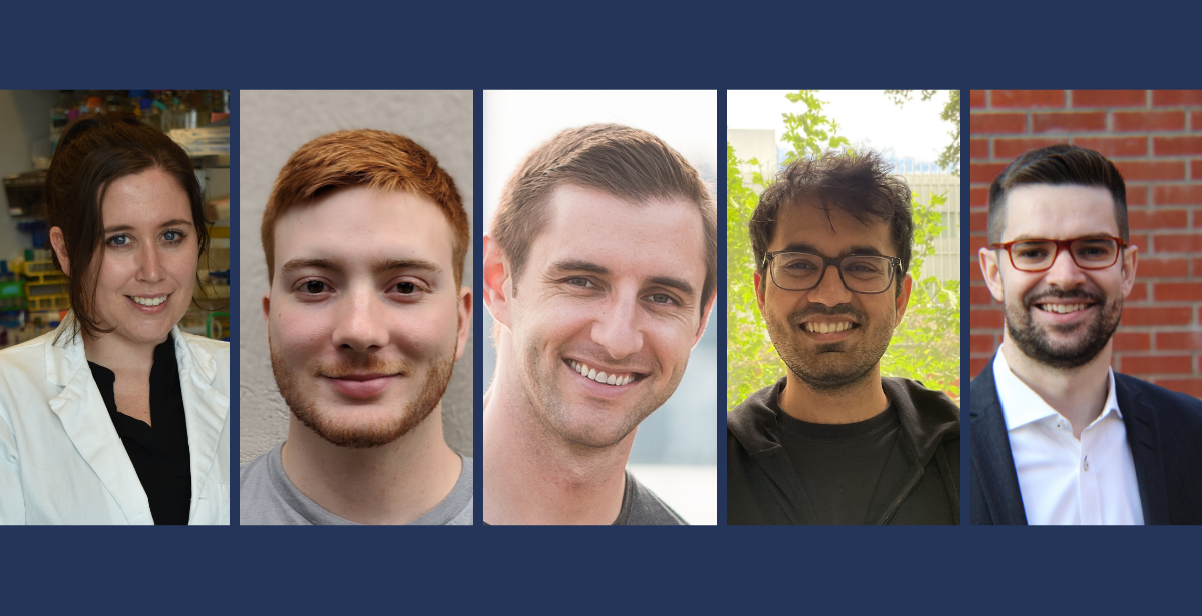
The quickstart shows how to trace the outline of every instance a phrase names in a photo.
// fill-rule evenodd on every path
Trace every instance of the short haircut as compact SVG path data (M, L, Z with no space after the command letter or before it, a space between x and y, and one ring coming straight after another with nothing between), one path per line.
M102 328L95 314L96 276L88 276L103 263L104 251L98 250L104 239L102 206L107 189L114 181L152 169L158 169L173 178L187 197L198 244L198 255L204 256L210 240L204 214L203 198L190 156L166 135L142 122L131 112L88 115L73 121L62 134L47 173L44 188L44 200L48 225L61 230L71 271L68 286L69 301L74 315L70 337L81 331L94 340L114 330ZM63 269L55 252L52 258L56 267Z
M293 154L280 172L266 206L261 227L261 239L267 263L269 282L274 280L274 232L278 219L295 206L307 204L345 188L362 187L383 191L409 192L429 199L440 207L451 229L453 273L456 285L462 285L463 267L469 244L469 227L468 218L453 180L438 164L437 159L421 146L406 137L382 131L365 129L335 132L311 140Z
M507 182L491 225L490 237L499 245L509 262L515 286L526 263L531 245L548 222L547 203L552 192L562 184L596 189L635 204L656 198L681 198L696 206L704 227L706 277L702 290L701 310L716 291L717 267L717 217L714 197L695 167L662 140L647 131L614 124L595 124L562 131L530 153Z
M829 218L831 208L837 208L865 225L875 220L888 224L903 276L907 272L911 261L914 226L911 207L911 191L903 179L891 174L889 166L874 152L831 151L815 158L799 159L778 173L774 182L763 191L749 224L749 231L757 270L763 283L765 268L764 258L775 231L781 207L797 207L802 199L813 199L819 202Z
M1098 187L1108 190L1113 197L1116 221L1120 236L1124 241L1129 240L1129 231L1125 185L1123 178L1113 163L1097 151L1068 144L1056 144L1026 152L1016 159L995 179L990 188L987 221L987 237L989 243L1001 243L1006 220L1006 200L1009 192L1016 187L1030 185L1073 185L1089 187Z

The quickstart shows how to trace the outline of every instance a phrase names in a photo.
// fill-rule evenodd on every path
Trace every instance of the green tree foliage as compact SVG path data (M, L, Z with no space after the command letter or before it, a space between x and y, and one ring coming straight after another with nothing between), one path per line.
M913 258L910 272L914 279L908 311L902 323L896 330L882 364L883 374L921 380L929 387L943 390L959 401L959 286L956 280L943 285L933 276L924 278L921 271L924 260L935 253L934 239L943 231L938 206L946 202L943 196L934 196L928 205L913 200L915 227ZM729 142L727 146L728 330L728 412L755 391L771 384L782 376L786 369L774 350L758 310L753 279L755 265L748 232L748 225L759 196L752 186L765 187L772 182L757 171L751 174L750 185L744 182L741 165L760 166L759 160L740 160ZM823 102L817 99L815 91L803 91L786 95L789 101L806 105L802 113L783 113L786 129L783 139L792 147L786 155L785 165L803 156L821 156L825 152L849 145L848 139L838 136L838 125L822 114Z
M936 160L936 164L943 168L948 169L955 175L959 175L960 157L960 90L949 90L948 99L941 110L940 119L951 124L953 128L948 133L951 138L950 142ZM885 94L893 100L898 106L902 106L911 99L914 91L910 90L886 90ZM936 90L920 90L920 99L926 101L936 96L940 92Z

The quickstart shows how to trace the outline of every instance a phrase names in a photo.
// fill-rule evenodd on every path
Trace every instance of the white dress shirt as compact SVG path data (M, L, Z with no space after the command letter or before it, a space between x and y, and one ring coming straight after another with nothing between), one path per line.
M999 401L1002 407L1028 523L1034 525L1138 525L1144 522L1137 478L1122 416L1117 402L1113 370L1108 371L1108 395L1100 416L1084 429L1078 441L1069 421L1049 405L1011 371L1003 353L999 351L992 366Z

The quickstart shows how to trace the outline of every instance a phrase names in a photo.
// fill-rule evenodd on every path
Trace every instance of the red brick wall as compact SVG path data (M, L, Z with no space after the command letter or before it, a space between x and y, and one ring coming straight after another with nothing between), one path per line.
M1202 91L1115 91L1061 90L1037 91L985 90L970 93L970 255L970 372L975 378L1002 340L1003 317L1000 305L992 300L976 262L977 249L985 245L988 187L1005 166L1024 151L1049 144L1068 142L1097 150L1113 160L1127 183L1131 242L1139 247L1136 286L1125 304L1121 325L1115 337L1115 370L1202 398Z

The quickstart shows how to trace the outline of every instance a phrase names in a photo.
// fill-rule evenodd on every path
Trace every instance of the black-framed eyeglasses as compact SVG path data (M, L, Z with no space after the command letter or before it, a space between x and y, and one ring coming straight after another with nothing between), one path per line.
M1012 265L1018 270L1028 272L1041 272L1050 269L1061 251L1067 249L1078 268L1090 270L1104 269L1112 266L1116 263L1121 252L1129 243L1120 238L1109 236L1094 236L1089 237L1059 240L1043 239L1028 239L988 245L990 249L999 249L1008 251Z
M786 291L807 291L817 287L821 282L829 265L835 266L844 285L850 291L863 294L879 294L889 289L901 264L901 258L875 255L851 255L835 258L831 258L807 252L779 251L765 253L764 266L776 286Z

